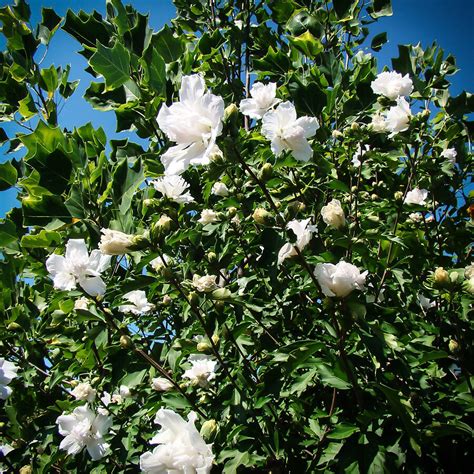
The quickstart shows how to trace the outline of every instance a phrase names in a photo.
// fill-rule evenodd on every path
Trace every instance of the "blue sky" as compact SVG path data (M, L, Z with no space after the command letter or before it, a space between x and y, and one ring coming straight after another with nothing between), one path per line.
M473 65L472 46L474 42L474 1L467 0L392 0L394 15L384 18L371 26L371 36L386 30L389 41L377 55L380 69L385 65L391 66L391 58L398 56L397 44L420 43L423 48L435 41L448 53L452 53L456 57L458 66L461 70L452 79L452 94L456 95L463 90L472 90ZM65 105L59 118L60 125L69 129L91 121L95 127L103 126L109 138L131 135L123 132L119 134L115 133L115 116L113 112L97 112L81 97L93 77L84 71L87 66L85 59L77 53L81 48L78 42L61 30L54 37L49 51L41 66L71 64L70 80L79 79L80 83L77 90ZM105 0L30 0L32 11L32 22L36 23L41 18L41 7L53 7L59 15L65 15L67 9L105 12ZM150 14L150 24L155 30L159 29L175 16L175 9L171 0L134 0L130 1L138 11ZM16 190L0 192L0 217L4 215L16 202ZM14 124L1 124L9 136L19 129ZM10 159L13 155L4 155L7 148L4 144L0 149L0 162ZM0 6L12 4L14 0L0 0ZM4 41L0 40L0 47L4 48Z

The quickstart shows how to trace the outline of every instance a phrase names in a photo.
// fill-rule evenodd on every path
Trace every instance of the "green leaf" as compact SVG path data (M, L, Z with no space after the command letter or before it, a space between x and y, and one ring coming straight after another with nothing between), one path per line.
M372 39L371 46L371 48L375 51L379 51L382 47L387 41L387 32L383 32L378 34Z
M160 55L155 47L149 47L144 56L144 60L142 61L145 71L145 80L158 96L164 96L166 89L166 65L163 59Z
M371 17L375 19L380 17L387 16L391 16L393 13L392 7L391 0L373 0L372 4L367 9L367 10Z
M25 248L47 248L53 245L57 245L62 242L61 236L58 232L52 231L42 230L37 234L29 234L22 237L21 242L21 246Z
M43 45L48 45L52 37L59 27L63 18L59 17L54 10L50 8L42 8L42 19L38 26L37 35Z
M333 0L333 3L334 9L338 18L342 20L346 20L351 18L352 17L347 15L349 11L351 8L353 1L351 0Z
M19 101L19 106L18 110L19 112L25 120L29 120L32 117L37 114L38 110L37 112L36 106L32 97L30 93L28 93L28 95L23 99Z
M308 57L313 58L319 55L324 49L324 47L320 40L316 38L308 31L296 37L289 37L289 41L300 51Z
M359 427L349 424L348 424L343 423L339 424L332 430L326 435L330 439L337 439L335 440L344 439L349 437L354 433L359 431Z
M95 72L103 76L106 83L106 92L117 88L130 79L130 53L118 40L111 49L97 42L97 50L90 59L89 63Z
M294 100L298 113L305 114L317 117L325 106L327 101L326 95L324 93L316 82L310 82L308 85L304 85L297 82L291 82L288 87L289 90Z
M3 191L15 185L17 181L18 175L16 168L12 165L10 161L0 164L0 191Z
M165 25L162 30L161 30L153 36L151 43L156 49L160 56L164 59L166 63L174 62L181 58L185 50L184 44L180 38L174 36L172 31L167 24Z

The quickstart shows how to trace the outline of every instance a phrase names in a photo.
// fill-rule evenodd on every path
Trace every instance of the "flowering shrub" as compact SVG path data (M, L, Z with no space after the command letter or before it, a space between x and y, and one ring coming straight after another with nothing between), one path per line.
M0 223L0 332L1 464L11 472L147 472L151 473L266 472L461 472L471 467L474 354L472 236L473 217L471 144L473 100L469 92L451 97L448 77L457 71L454 58L437 47L402 45L391 70L382 71L364 45L370 23L392 13L390 0L356 1L257 0L227 1L175 0L177 19L156 33L147 25L147 17L116 0L106 0L106 14L69 11L64 19L44 7L40 24L32 28L28 3L19 0L0 10L6 42L0 84L2 120L18 123L18 132L0 132L10 151L23 150L23 158L1 164L0 189L17 188L20 207L12 209ZM143 141L108 140L103 130L87 124L69 131L61 126L60 103L74 93L77 83L69 78L69 66L42 68L40 57L59 27L79 41L93 78L84 95L94 109L115 111L118 131L134 131ZM374 37L370 46L377 52L387 38L383 33Z

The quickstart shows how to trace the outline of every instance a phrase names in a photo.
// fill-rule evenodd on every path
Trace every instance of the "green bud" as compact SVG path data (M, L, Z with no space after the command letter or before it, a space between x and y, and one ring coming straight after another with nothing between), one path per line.
M223 119L224 123L227 123L231 121L235 121L235 119L238 119L238 115L239 111L238 107L233 103L226 107L224 111L224 115Z
M358 123L357 122L353 122L351 125L351 130L356 131L360 129L360 127Z
M215 346L216 344L216 347L219 343L220 339L218 335L217 334L213 334L211 338Z
M433 279L435 284L442 287L449 283L450 281L448 272L442 267L437 267L439 268L436 268L433 274Z
M212 263L213 261L214 263L217 259L217 256L215 252L208 252L207 256L207 260Z
M258 224L266 226L272 225L274 221L273 217L268 211L263 208L256 208L252 216L255 222Z
M213 419L204 422L201 428L200 433L205 439L211 439L214 435L216 432L218 427L217 422Z
M14 322L10 322L7 326L6 329L9 331L15 331L21 329L21 327L18 323Z
M451 339L448 345L450 352L454 353L458 351L459 349L459 343L455 340Z
M335 139L339 139L343 137L343 133L340 131L336 129L332 131L332 137Z
M19 474L32 474L33 472L33 468L29 465L24 465L26 466L22 466L19 471Z
M233 207L229 207L227 211L227 216L230 218L234 217L237 213L237 208Z
M372 195L371 193L371 197L370 195L372 201L375 201L379 199L379 196L377 194L373 193Z
M210 343L208 342L199 342L197 345L197 350L200 352L206 352L212 349L212 347Z
M259 173L259 179L265 182L269 180L272 176L273 172L273 167L271 163L265 163L262 167Z
M165 306L169 306L172 302L172 300L170 296L168 295L164 295L162 300L162 304Z
M197 306L199 302L199 297L197 293L193 291L188 294L188 298L189 302L192 306Z
M127 335L121 335L120 338L120 346L125 349L131 348L133 345L131 338Z
M399 201L402 200L403 196L403 193L400 191L398 191L394 193L394 196L395 200Z
M371 215L367 216L367 219L373 222L378 223L380 220L379 216L374 215Z

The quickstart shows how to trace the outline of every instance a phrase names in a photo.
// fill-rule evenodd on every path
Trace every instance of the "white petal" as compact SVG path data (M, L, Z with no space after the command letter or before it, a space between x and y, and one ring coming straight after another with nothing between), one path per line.
M91 296L96 296L103 295L106 290L106 286L104 282L101 277L98 276L94 277L83 277L79 279L79 283L82 288Z

